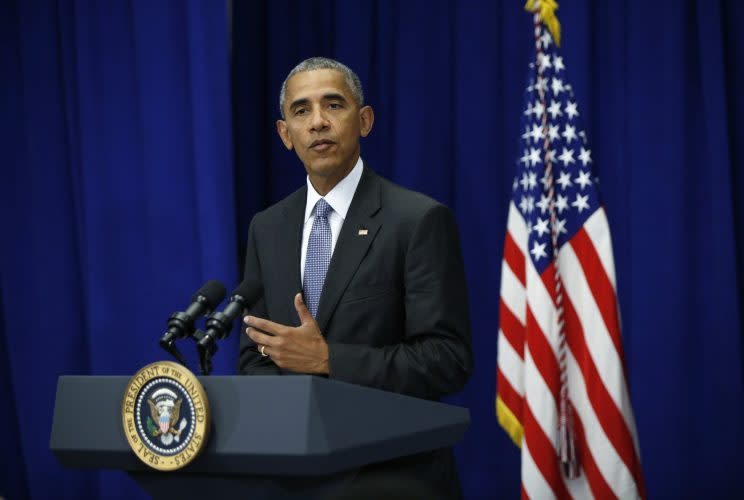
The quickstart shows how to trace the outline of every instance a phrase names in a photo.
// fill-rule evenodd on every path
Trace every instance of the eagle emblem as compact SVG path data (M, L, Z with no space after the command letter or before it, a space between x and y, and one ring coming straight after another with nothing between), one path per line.
M177 397L177 394L169 388L161 388L153 393L151 397L147 399L150 410L150 415L147 422L148 430L152 437L159 437L162 444L167 445L171 444L173 440L179 443L181 434L187 423L185 418L181 420L179 425L180 410L183 399Z

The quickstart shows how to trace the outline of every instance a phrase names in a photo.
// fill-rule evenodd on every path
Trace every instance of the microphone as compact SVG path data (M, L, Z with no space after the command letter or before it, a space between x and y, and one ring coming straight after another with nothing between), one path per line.
M226 292L224 285L220 282L216 280L210 280L203 285L194 295L191 299L191 303L185 311L173 313L169 318L167 323L168 329L160 340L160 346L173 355L184 365L185 361L183 357L175 346L175 341L192 335L195 329L194 323L196 318L210 313L224 299Z
M228 336L232 327L232 323L241 313L245 309L257 301L260 297L262 293L262 289L258 280L249 278L238 285L232 293L228 304L222 312L216 312L209 316L206 322L206 326L207 330L202 338L198 342L200 347L206 348L216 340L220 340Z
M211 371L211 358L217 350L216 340L221 340L229 335L233 322L242 312L246 308L251 306L261 298L263 290L259 280L254 277L249 277L239 284L232 293L228 304L223 311L211 314L206 321L206 332L196 331L193 336L197 341L197 347L200 354L202 373L208 375Z

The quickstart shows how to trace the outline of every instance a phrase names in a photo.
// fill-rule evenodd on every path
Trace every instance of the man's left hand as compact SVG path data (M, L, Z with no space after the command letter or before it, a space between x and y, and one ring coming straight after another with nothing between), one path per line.
M310 313L305 304L299 292L294 299L294 304L301 322L300 327L291 327L253 316L244 316L244 322L248 327L245 332L256 343L261 353L271 357L275 364L281 368L301 373L324 374L329 374L328 355L328 346L320 331L317 323Z

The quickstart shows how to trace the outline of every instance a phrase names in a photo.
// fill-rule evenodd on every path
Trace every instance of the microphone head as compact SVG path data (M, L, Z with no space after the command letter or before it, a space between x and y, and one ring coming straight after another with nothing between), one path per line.
M196 302L201 295L208 310L214 310L223 300L226 294L226 290L223 284L217 280L209 280L196 292L192 298L192 302Z
M262 287L260 281L253 276L247 278L236 287L231 294L231 300L238 300L246 306L249 306L256 302L261 297L262 291Z

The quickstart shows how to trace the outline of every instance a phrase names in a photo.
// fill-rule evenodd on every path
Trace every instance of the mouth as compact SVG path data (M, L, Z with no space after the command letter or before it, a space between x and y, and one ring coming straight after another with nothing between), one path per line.
M329 139L319 139L313 142L312 142L309 148L317 152L322 152L326 151L336 144L335 142Z

